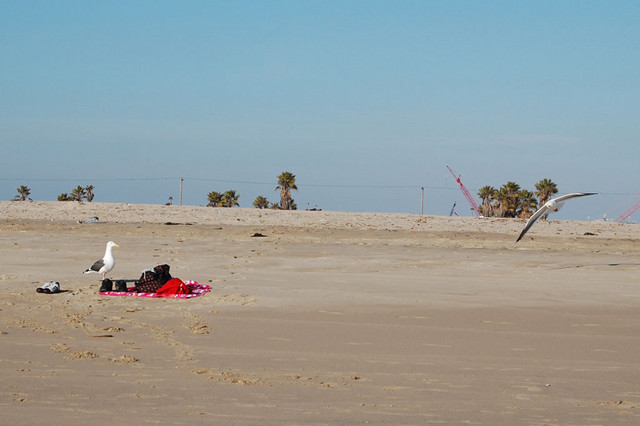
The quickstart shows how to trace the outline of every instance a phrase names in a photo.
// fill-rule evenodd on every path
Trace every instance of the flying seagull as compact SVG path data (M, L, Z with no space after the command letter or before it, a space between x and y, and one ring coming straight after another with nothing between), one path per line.
M549 200L530 217L521 233L516 241L516 243L520 240L540 217L546 213L557 212L563 205L565 201L572 198L579 197L588 196L598 194L596 193L571 193Z
M115 265L115 260L112 253L112 247L119 247L115 242L109 241L106 246L105 254L103 258L96 261L91 267L84 271L85 274L92 273L98 273L102 274L104 280L107 273L113 269Z

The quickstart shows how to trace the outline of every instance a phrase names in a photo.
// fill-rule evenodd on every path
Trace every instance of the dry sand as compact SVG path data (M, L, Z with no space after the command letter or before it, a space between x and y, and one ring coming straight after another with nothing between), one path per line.
M242 209L65 202L0 202L0 406L4 424L308 424L640 424L640 226L601 222L539 221L520 243L514 242L525 221L500 219ZM114 279L136 280L142 269L168 262L173 276L212 285L213 291L200 298L182 300L100 296L100 276L81 273L104 253L105 242L116 240ZM50 280L60 281L63 292L51 295L35 293L36 287ZM98 215L99 223L77 223Z

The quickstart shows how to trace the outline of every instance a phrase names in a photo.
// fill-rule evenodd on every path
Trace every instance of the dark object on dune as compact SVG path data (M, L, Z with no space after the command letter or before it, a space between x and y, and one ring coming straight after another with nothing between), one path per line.
M91 217L83 221L82 220L78 220L77 223L82 224L82 223L86 224L97 223L99 222L99 218L95 216L93 217Z

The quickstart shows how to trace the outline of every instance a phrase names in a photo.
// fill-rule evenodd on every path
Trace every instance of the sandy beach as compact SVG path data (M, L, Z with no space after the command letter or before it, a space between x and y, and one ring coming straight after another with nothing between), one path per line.
M539 221L519 243L514 243L525 220L307 211L287 211L100 203L0 201L0 371L3 377L0 404L4 424L236 424L435 424L618 425L640 423L640 225L604 222ZM103 254L108 240L117 242L115 268L108 277L134 282L143 269L167 263L173 276L212 286L210 294L188 300L103 296L98 293L101 276L81 273ZM61 282L61 293L39 294L35 288L51 280ZM83 223L95 215L98 223Z

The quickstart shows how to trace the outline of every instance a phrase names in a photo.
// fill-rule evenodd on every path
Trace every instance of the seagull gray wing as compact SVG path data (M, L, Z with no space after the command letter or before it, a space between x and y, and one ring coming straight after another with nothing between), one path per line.
M532 215L527 222L524 228L521 232L517 240L516 239L516 243L524 236L537 220L539 218L548 210L546 204L545 204Z
M97 272L99 272L101 268L105 265L105 263L103 259L101 259L97 261L88 269L89 272L89 270Z
M557 203L562 202L564 201L572 198L586 196L595 195L598 193L571 193L556 198L553 200Z

